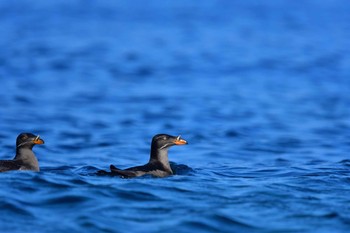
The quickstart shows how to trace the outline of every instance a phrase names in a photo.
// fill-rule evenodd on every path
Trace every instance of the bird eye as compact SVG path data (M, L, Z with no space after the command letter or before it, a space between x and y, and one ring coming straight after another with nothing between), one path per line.
M25 135L20 138L23 140L25 140L29 138L27 137L29 136Z

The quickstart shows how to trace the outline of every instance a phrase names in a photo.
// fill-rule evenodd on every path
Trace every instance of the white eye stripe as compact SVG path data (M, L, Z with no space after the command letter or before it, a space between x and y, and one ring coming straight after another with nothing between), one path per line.
M22 146L23 145L29 143L27 142L22 142L24 143L20 143L17 147L17 148Z
M163 149L167 147L169 145L167 144L164 145L160 148L158 149Z

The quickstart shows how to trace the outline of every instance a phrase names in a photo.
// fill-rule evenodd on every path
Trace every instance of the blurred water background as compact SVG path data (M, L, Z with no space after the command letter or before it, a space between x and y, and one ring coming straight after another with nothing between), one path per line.
M0 133L1 159L11 159L15 152L15 139L20 132L39 133L46 143L34 148L41 166L41 173L21 172L1 173L0 178L0 232L300 232L350 232L350 161L349 157L350 145L350 2L346 0L266 1L184 1L139 0L125 1L80 1L76 0L44 1L9 0L0 2ZM162 179L145 178L125 179L93 175L99 169L107 169L110 163L122 168L147 163L151 138L157 133L180 134L190 143L186 146L170 148L169 156L176 175Z

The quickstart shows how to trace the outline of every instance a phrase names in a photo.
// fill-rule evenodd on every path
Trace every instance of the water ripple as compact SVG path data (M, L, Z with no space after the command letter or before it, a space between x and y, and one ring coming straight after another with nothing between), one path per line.
M350 125L349 65L350 5L347 0L319 1L304 1L302 5L295 1L223 1L219 3L212 1L166 1L150 0L145 5L138 1L88 1L82 8L81 1L2 1L0 5L1 32L0 69L0 137L1 159L12 159L15 152L15 138L21 132L27 131L40 134L46 144L33 147L41 168L39 173L20 171L0 173L0 232L162 232L167 231L188 232L348 232L350 223L349 197L350 187L349 133ZM174 175L159 180L149 176L132 179L96 176L96 171L115 164L124 168L148 162L151 137L158 133L180 134L189 141L189 145L170 148L169 155Z

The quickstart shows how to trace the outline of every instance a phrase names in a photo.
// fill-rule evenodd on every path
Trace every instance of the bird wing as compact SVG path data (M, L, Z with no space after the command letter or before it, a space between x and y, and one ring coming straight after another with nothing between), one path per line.
M14 161L10 160L2 160L4 161L0 161L0 172L4 172L14 170L19 170L21 167L21 165Z
M164 177L168 176L172 174L172 171L168 171L164 169L161 165L149 163L142 166L138 166L129 168L122 170L118 168L113 165L110 165L110 170L112 171L108 172L103 170L98 171L97 174L100 175L120 176L124 178L131 178L146 175L151 175L157 177Z
M116 176L120 176L124 178L130 178L142 175L139 171L122 170L117 168L113 165L110 165L110 172L103 170L99 170L97 173L97 175L102 175Z
M143 172L131 170L122 170L117 168L113 165L110 165L110 169L112 174L114 175L118 175L123 177L125 178L129 178L138 176L143 175L139 173L143 173L144 174Z
M113 167L113 169L115 169L120 173L124 173L124 175L122 176L133 177L137 176L150 175L156 177L165 177L173 174L171 170L170 171L165 168L162 163L147 163L147 164L140 166L139 166L128 168L124 170L119 170L121 169L115 168L112 164L111 169L112 172L112 165Z

